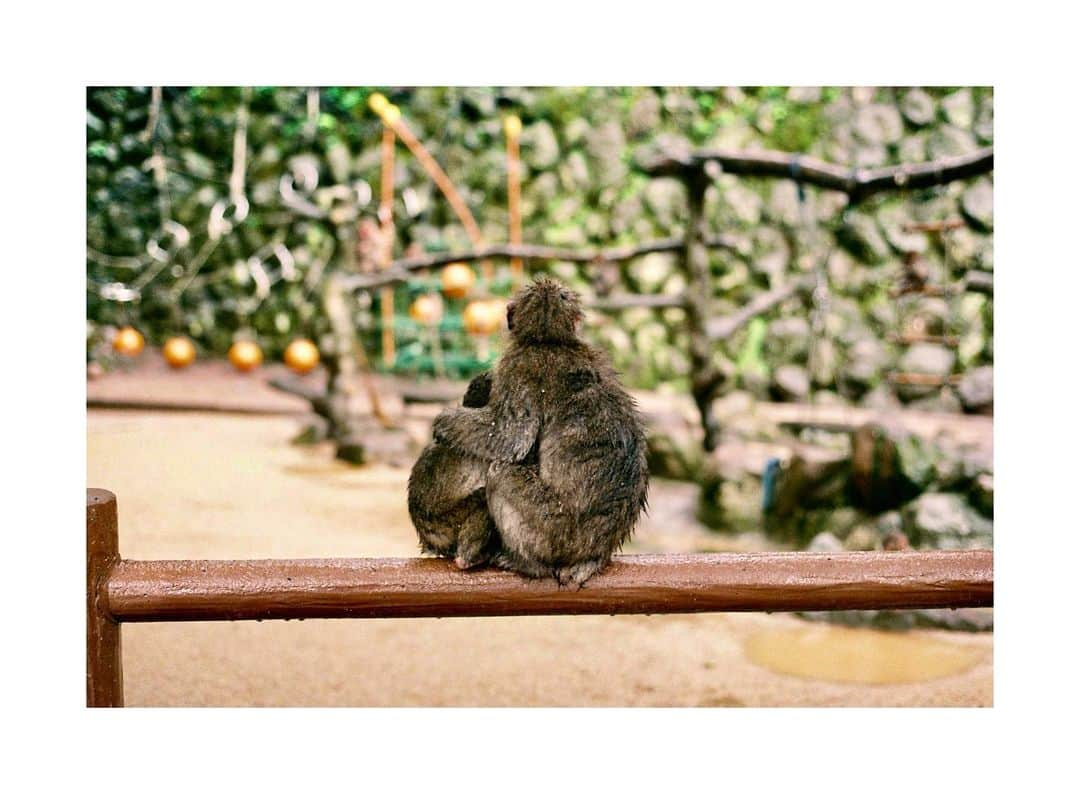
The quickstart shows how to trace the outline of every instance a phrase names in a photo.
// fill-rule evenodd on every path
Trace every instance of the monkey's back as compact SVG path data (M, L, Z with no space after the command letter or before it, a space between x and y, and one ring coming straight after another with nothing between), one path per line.
M573 513L578 527L593 539L618 546L628 537L646 503L648 483L644 427L633 399L622 387L603 353L582 343L575 345L531 346L507 357L507 374L532 374L521 386L530 390L541 415L537 452L540 477L560 498L560 507ZM509 382L522 381L510 376Z

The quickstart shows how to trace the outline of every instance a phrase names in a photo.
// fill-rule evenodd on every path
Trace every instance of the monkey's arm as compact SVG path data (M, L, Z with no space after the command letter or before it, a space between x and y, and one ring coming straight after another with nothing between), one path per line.
M490 370L479 374L473 378L468 387L462 401L463 406L473 408L485 407L489 403L492 384L492 374Z
M435 438L465 454L491 461L520 462L526 457L533 446L539 431L539 413L525 400L513 405L502 401L482 408L452 408L444 410L436 419L433 428Z

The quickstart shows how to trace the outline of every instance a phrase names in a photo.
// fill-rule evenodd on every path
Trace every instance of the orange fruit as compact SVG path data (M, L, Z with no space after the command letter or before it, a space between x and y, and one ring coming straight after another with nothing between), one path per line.
M284 353L284 361L288 367L299 374L305 374L313 370L320 360L319 351L315 344L309 340L301 338L293 340L287 347Z
M415 321L424 325L436 325L442 317L443 311L442 299L436 294L430 293L421 295L414 300L409 310L409 316Z
M125 326L118 331L113 341L113 349L124 355L133 357L139 355L143 349L145 342L143 336L137 330L130 326Z
M168 339L163 346L162 353L169 366L175 369L181 369L191 364L196 359L196 349L191 340L184 336L176 336Z
M442 272L442 291L449 298L462 298L466 296L475 282L475 275L471 267L463 263L453 263L446 266Z
M262 363L263 355L258 345L250 341L238 341L233 344L228 353L228 358L235 368L242 372L247 372L256 368Z
M505 326L505 322L508 300L503 298L493 298L488 300L489 309L494 316L494 320L497 330Z
M487 336L497 331L501 325L502 316L500 302L491 300L471 301L465 308L463 315L464 327L468 333L477 336Z

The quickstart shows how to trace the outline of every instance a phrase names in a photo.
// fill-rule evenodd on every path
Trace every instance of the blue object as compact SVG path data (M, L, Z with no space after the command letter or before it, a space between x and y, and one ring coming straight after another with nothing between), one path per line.
M781 472L781 463L779 458L773 457L766 462L762 476L763 497L762 498L762 512L767 514L771 511L775 504L779 479Z

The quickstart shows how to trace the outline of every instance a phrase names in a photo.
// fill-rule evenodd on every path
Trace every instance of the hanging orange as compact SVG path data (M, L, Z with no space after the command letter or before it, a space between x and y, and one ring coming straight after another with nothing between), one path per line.
M493 298L488 300L489 309L494 316L494 321L496 325L496 330L504 327L508 302L505 298Z
M284 361L288 367L299 374L305 374L313 370L320 360L319 351L315 344L309 340L301 338L293 340L287 347L284 353Z
M501 315L500 308L495 301L486 300L470 302L465 308L463 315L463 323L467 332L475 336L487 336L497 331L501 322Z
M169 366L175 369L181 369L191 364L196 359L196 349L191 340L184 336L176 336L168 339L163 346L162 353Z
M113 349L124 355L133 357L139 355L143 349L145 342L142 334L130 326L125 326L118 331L113 341Z
M236 369L242 372L247 372L256 368L262 363L263 355L261 350L256 343L249 341L238 341L231 346L228 355L230 361Z
M421 295L414 300L409 310L409 316L415 321L424 325L436 325L442 317L443 311L442 299L436 294L430 293Z
M475 282L475 275L471 267L461 262L448 264L442 271L442 291L449 298L462 298L466 296Z

